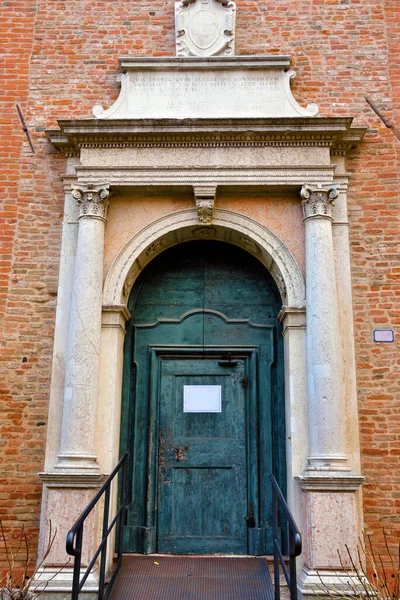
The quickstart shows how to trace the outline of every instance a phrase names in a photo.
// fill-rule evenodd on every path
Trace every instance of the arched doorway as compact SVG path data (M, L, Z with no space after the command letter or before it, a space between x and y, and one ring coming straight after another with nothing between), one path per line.
M286 479L283 372L283 348L280 325L277 318L282 302L274 280L262 264L247 252L232 245L213 241L196 241L175 246L155 258L138 277L130 295L128 307L133 316L128 325L125 345L121 448L131 452L130 475L131 505L124 533L124 551L136 552L262 554L271 552L271 499L267 474L273 472L284 490Z

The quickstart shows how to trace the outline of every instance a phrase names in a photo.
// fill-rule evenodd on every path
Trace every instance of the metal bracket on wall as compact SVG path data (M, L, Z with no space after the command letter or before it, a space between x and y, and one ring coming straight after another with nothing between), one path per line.
M400 133L398 129L392 124L388 121L376 106L372 100L368 97L365 98L366 101L375 113L381 120L388 129L392 130L396 138L400 141Z
M28 128L26 124L21 110L18 104L16 106L18 113L23 129L25 133L31 149L32 153L35 153L35 151L29 132Z

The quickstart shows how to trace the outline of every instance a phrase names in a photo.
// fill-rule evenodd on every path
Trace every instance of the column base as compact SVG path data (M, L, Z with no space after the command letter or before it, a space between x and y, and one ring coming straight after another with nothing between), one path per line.
M100 472L96 456L92 455L87 455L67 453L61 453L57 456L58 462L55 468L58 471L66 473L68 472L73 473L87 473L100 474Z
M334 455L314 455L308 458L308 471L350 471L348 464L348 459L346 455L340 455L336 454Z
M358 592L360 594L365 590L364 585L368 585L368 580L361 575L363 580L352 571L346 571L342 569L336 570L319 569L315 570L304 567L298 579L298 590L300 599L331 598L333 596L355 598Z

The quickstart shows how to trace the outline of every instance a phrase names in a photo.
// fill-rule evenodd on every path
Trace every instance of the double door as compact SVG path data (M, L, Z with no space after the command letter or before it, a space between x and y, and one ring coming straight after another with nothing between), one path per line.
M282 304L278 291L271 277L258 260L232 245L208 241L183 244L165 251L145 268L132 290L128 305L133 317L127 324L121 429L121 451L130 453L130 506L123 534L125 552L140 552L264 554L272 551L271 515L272 501L268 476L273 472L284 490L286 475L283 376L283 350L281 327L276 317Z

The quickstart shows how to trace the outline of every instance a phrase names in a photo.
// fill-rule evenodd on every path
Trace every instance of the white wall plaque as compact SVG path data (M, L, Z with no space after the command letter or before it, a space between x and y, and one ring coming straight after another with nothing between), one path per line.
M291 93L290 82L295 75L294 71L288 70L289 57L228 57L200 59L190 58L137 59L128 57L119 60L123 71L120 77L121 83L121 93L114 105L105 111L100 105L94 107L93 114L100 119L143 119L226 118L314 117L319 109L314 103L303 109L297 102Z
M377 342L394 342L394 331L392 330L374 330L374 341Z
M184 385L184 413L221 413L221 401L222 393L220 385Z

